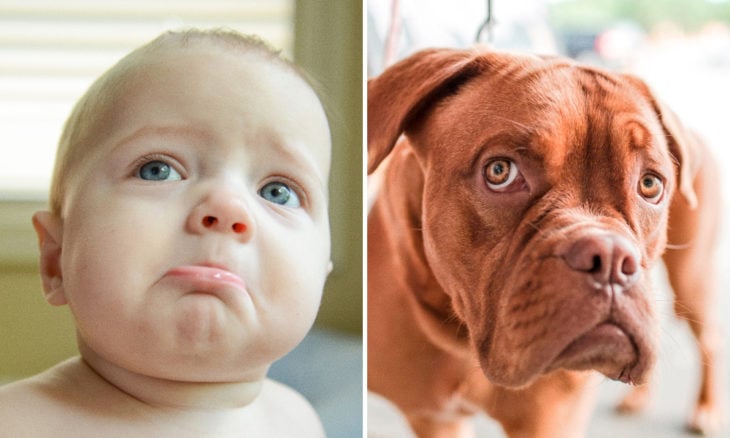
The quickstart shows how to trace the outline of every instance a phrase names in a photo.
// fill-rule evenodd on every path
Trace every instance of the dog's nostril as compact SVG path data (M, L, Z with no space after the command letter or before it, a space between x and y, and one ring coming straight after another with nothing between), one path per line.
M203 225L206 227L210 227L215 225L218 221L219 220L215 217L211 216L205 216L203 219Z
M634 275L638 270L638 266L637 261L634 257L629 255L623 261L621 267L621 271L624 275L629 276Z
M596 273L600 273L602 266L601 256L599 255L594 255L592 261L592 268L587 271L594 274Z
M610 243L602 236L586 236L574 242L564 256L566 261L570 268L574 270L591 274L599 274L608 268L608 263L607 259L610 253Z
M571 269L591 275L592 279L602 284L618 284L627 287L634 283L638 278L637 274L639 270L639 254L629 241L621 236L600 233L585 236L575 241L564 255L564 259Z

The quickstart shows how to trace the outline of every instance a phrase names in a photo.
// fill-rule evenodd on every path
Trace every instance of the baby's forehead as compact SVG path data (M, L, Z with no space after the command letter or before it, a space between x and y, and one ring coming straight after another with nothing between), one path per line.
M237 47L209 41L202 41L192 45L167 45L144 48L132 53L111 70L117 70L116 81L123 83L128 83L150 71L157 75L163 75L176 73L182 61L193 59L192 62L204 64L212 61L222 65L227 65L232 69L242 66L258 71L262 74L274 72L278 74L289 75L298 79L301 86L312 89L307 80L296 67L275 54L256 47Z
M231 113L231 117L256 116L263 105L270 105L269 111L275 114L274 127L282 130L287 126L297 126L286 133L293 137L322 137L321 133L326 131L326 138L306 148L296 144L291 145L305 153L315 155L316 161L321 163L325 175L329 170L331 149L327 117L320 99L305 79L294 68L267 52L251 51L207 43L184 47L161 47L133 55L126 63L117 66L119 71L112 82L100 92L111 94L99 100L106 103L104 110L96 112L100 119L95 123L104 130L98 132L112 136L118 134L115 130L126 129L133 125L135 130L148 126L152 129L165 129L167 124L144 119L150 112L140 110L158 106L161 112L171 108L174 112L178 107L162 104L164 100L181 101L180 112L193 107L189 129L195 129L194 117L206 117L206 108L239 99L228 106L241 114ZM294 123L285 119L294 117ZM193 106L190 101L197 98Z

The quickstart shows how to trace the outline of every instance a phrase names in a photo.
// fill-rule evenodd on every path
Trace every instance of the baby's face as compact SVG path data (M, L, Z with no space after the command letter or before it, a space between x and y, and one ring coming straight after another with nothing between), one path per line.
M97 130L97 143L71 184L63 226L62 253L63 291L73 313L81 341L106 360L133 371L174 380L226 381L248 379L247 373L264 371L271 362L293 348L306 334L316 315L330 260L327 185L330 156L330 137L325 114L314 92L295 74L252 55L243 57L214 50L188 49L158 56L147 64Z

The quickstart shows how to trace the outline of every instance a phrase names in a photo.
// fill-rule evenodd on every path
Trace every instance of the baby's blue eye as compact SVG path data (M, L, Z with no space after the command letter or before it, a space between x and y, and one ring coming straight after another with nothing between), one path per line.
M285 184L281 182L271 182L262 187L259 192L261 197L273 203L293 208L297 208L301 206L300 201L295 191Z
M173 181L182 179L181 175L176 170L166 163L158 160L154 160L142 165L138 171L137 176L142 179L153 181Z

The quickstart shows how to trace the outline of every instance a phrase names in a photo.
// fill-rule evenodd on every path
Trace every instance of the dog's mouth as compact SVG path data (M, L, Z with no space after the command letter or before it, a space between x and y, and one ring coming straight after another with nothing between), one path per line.
M495 317L487 320L483 331L471 330L480 341L480 362L487 377L498 385L517 387L529 384L542 375L561 369L572 370L594 370L611 379L635 385L644 383L655 361L655 343L656 335L651 300L651 283L639 254L628 239L617 238L607 231L596 232L593 228L585 230L582 225L570 229L572 233L545 233L516 256L516 268L510 270L503 282L499 304L495 309ZM586 243L583 248L570 246L577 241ZM567 260L565 254L581 256L574 260ZM626 264L630 258L635 263L627 269Z
M578 370L585 370L592 369L600 372L609 378L627 383L632 384L631 370L637 363L639 359L639 354L637 346L627 331L611 320L598 325L577 337L561 352L549 367L548 372L560 368Z

